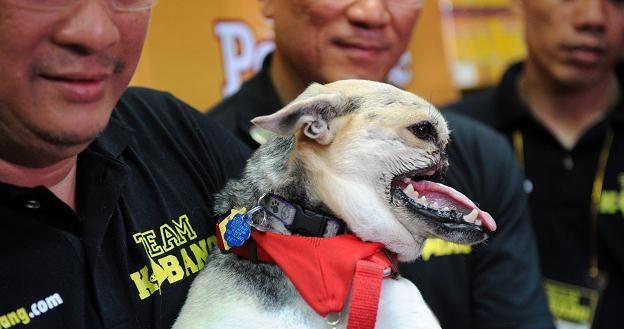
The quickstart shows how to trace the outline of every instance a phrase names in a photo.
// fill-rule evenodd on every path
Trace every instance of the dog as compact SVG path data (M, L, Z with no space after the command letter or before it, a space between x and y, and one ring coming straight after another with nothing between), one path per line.
M214 248L205 267L197 276L173 328L364 328L357 325L348 325L357 301L352 267L347 266L347 284L334 289L325 282L311 283L318 275L332 281L331 275L341 260L316 258L315 250L308 251L307 242L326 251L330 258L344 249L343 244L331 245L336 238L384 252L391 265L384 268L384 275L392 277L381 280L381 289L371 311L361 312L375 328L440 328L438 322L424 301L415 285L398 275L392 275L394 257L401 262L413 261L420 255L425 239L435 237L456 243L471 244L482 242L495 227L493 218L460 193L439 183L448 166L445 150L450 133L442 115L434 106L418 96L384 83L361 80L342 80L323 85L314 83L293 101L277 112L252 119L256 125L275 134L250 157L242 178L229 181L215 199L215 213L230 214L228 223L237 217L244 229L219 226L220 246L234 244L248 250L239 253ZM273 263L257 260L262 252L296 262L288 271ZM282 239L298 239L304 244L280 245ZM307 268L307 258L314 258L312 264L313 269ZM316 305L319 299L333 305ZM293 217L299 218L298 223L291 222ZM347 251L349 256L360 251Z

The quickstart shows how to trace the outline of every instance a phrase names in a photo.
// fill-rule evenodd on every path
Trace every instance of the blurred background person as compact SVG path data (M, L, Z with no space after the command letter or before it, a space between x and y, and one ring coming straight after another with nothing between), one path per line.
M537 237L539 252L551 309L561 328L567 328L570 324L581 325L573 328L588 328L593 320L593 328L622 328L621 306L624 302L624 244L621 238L624 233L624 112L622 101L622 71L617 68L624 40L624 2L612 0L517 0L524 21L527 52L526 60L510 67L497 87L471 96L450 107L451 111L461 112L483 121L505 134L514 147L519 162L526 171L533 226Z

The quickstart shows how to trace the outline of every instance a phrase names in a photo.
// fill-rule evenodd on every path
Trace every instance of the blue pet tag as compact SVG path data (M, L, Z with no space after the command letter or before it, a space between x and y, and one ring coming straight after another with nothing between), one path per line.
M245 219L245 215L241 214L237 214L226 224L225 229L224 238L229 246L236 247L242 246L245 241L249 239L251 231L251 227L249 223Z

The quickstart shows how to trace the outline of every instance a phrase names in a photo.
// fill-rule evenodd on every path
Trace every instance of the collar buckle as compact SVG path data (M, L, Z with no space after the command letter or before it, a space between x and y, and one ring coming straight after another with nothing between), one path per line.
M282 222L286 228L292 233L312 237L329 237L344 233L346 228L345 223L336 218L326 214L306 209L297 204L292 203L275 194L267 193L260 198L259 205L262 205L266 213Z
M320 213L304 209L304 208L296 204L294 206L296 210L292 223L286 226L287 229L293 233L305 236L322 237L326 235L330 236L334 236L343 232L344 230L344 223L330 216Z

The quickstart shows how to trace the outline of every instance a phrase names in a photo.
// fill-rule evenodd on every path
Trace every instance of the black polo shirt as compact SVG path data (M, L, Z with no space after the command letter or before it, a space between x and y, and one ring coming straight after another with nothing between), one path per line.
M475 94L451 106L448 110L464 113L487 123L506 135L512 144L513 135L521 136L523 162L531 190L530 199L533 225L537 238L544 276L549 279L589 288L595 287L595 281L588 275L592 246L596 245L600 270L608 276L607 285L598 304L594 328L622 328L620 309L624 303L624 201L624 108L621 102L602 120L588 129L571 150L565 149L549 131L532 116L531 112L520 99L516 87L523 65L519 63L509 68L498 87ZM599 156L603 149L608 150L597 220L597 232L593 233L590 211L592 190L599 167ZM613 141L605 148L605 139L609 130L613 132ZM551 307L560 307L560 301L554 301L556 296L551 298ZM621 74L618 79L623 82Z
M204 266L208 252L215 244L211 195L222 187L229 177L239 172L245 163L247 148L218 126L171 95L143 89L130 89L121 98L106 129L78 158L76 195L77 214L44 187L24 188L0 183L0 328L170 328L186 296L186 292L195 274Z
M503 138L486 126L468 118L452 114L446 116L451 130L451 142L448 148L450 166L445 183L459 190L492 215L498 224L498 229L487 243L472 247L453 244L433 239L428 240L424 248L422 259L410 264L401 264L401 274L416 283L444 329L496 328L552 328L552 320L548 311L541 281L535 243L530 227L527 208L527 196L522 187L524 178L516 166L513 153ZM219 120L242 140L255 149L259 145L250 135L251 119L257 116L270 114L282 107L268 73L270 62L269 56L259 73L244 83L239 91L226 99L209 111L208 115Z

